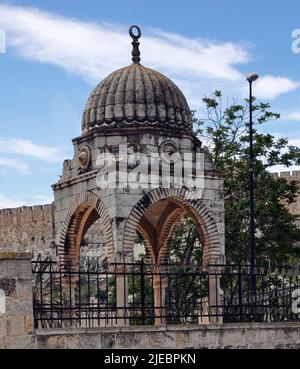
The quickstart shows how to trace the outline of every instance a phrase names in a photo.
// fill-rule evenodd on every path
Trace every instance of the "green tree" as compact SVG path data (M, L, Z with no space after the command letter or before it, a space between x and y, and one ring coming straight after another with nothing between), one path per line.
M182 264L190 264L192 261L196 263L200 264L202 260L202 249L203 251L200 235L199 235L192 219L188 216L184 216L177 224L170 242L170 260Z
M298 184L294 181L288 181L283 178L277 178L268 171L272 166L279 165L291 166L300 164L300 149L289 144L286 138L275 138L272 134L258 132L259 127L268 122L279 119L280 115L272 112L268 103L256 103L255 97L253 101L254 127L254 151L256 159L254 167L255 187L256 256L258 264L273 263L294 263L300 256L300 247L297 243L300 239L300 231L295 225L297 218L288 211L287 206L295 202L298 191ZM249 126L249 99L240 104L234 101L230 104L224 99L220 91L216 91L210 96L203 99L206 111L204 117L198 118L194 112L194 129L199 138L208 146L216 167L224 177L226 237L226 252L228 263L248 262L248 204L249 136L248 132ZM196 245L195 238L190 236L194 231L194 224L190 222L184 231L180 228L173 238L172 245L178 245L184 239L184 249L191 251ZM184 261L184 256L177 249L173 249L178 260Z

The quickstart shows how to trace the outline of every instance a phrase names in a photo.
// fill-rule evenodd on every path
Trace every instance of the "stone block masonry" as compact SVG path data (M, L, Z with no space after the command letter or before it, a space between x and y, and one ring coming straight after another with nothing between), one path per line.
M5 296L0 313L0 348L28 348L33 341L34 324L33 315L33 298L32 275L32 267L31 265L32 253L18 253L10 252L6 253L0 252L0 290L3 291Z
M240 323L234 324L176 326L163 326L157 327L151 326L107 328L99 329L47 330L36 331L35 340L33 347L37 348L60 349L78 349L82 348L107 349L136 349L140 348L157 349L268 349L280 348L281 349L300 348L300 323Z
M0 290L4 291L5 297L5 311L1 310L0 315L0 349L24 349L28 348L35 349L77 349L82 348L93 349L133 349L137 348L168 349L183 349L193 348L197 349L232 348L300 348L300 323L250 323L170 326L142 326L99 328L40 329L34 331L33 312L33 294L31 262L32 254L12 253L0 253Z
M23 207L11 209L6 209L0 210L0 251L11 252L28 252L36 254L40 253L45 254L55 254L54 233L53 208L52 204L46 205L28 207Z
M289 210L291 214L298 216L300 216L300 172L299 170L297 171L293 171L291 172L289 171L277 173L272 173L273 176L277 178L283 178L290 182L295 181L299 183L299 192L295 202L291 204L287 205ZM297 226L300 227L300 221L297 221Z

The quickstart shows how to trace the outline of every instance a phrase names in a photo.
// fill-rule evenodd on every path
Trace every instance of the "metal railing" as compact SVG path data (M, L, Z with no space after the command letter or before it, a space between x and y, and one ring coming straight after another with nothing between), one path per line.
M214 323L296 321L300 320L298 313L293 311L294 292L300 288L300 273L284 268L274 270L255 267L256 295L252 295L250 267L245 265L211 265L204 271L197 265L179 265L175 264L157 265L141 262L128 262L98 265L88 261L86 266L73 270L52 261L33 261L34 297L34 315L36 327L48 328L65 327L95 327L123 325L184 324L201 324Z

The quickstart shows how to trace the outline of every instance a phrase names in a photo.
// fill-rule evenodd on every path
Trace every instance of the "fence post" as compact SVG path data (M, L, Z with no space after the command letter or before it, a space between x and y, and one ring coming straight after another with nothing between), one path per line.
M4 293L2 293L2 308L0 312L0 348L33 348L33 342L32 335L34 331L33 306L32 264L31 266L32 253L0 252L0 288Z
M242 275L241 264L239 264L238 269L238 294L239 312L239 317L241 323L243 320L243 315L242 298Z

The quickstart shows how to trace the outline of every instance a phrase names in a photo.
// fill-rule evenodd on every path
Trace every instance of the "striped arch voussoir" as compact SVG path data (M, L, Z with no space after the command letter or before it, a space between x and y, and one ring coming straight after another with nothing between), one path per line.
M89 209L96 209L102 224L107 245L107 252L109 259L114 253L114 248L113 235L111 227L111 221L106 208L100 199L92 192L83 192L75 196L69 208L62 226L60 230L60 234L58 250L60 258L62 262L72 262L71 259L75 257L77 250L75 248L78 230L84 215Z
M163 189L159 188L152 191L145 195L135 206L132 210L128 218L124 234L123 250L126 255L132 255L134 247L134 241L136 232L139 226L139 223L143 215L152 205L161 200L165 199L169 199L175 202L191 216L197 226L201 231L204 240L203 265L205 267L213 260L218 259L222 255L221 248L222 250L220 235L216 224L207 207L201 199L197 200L190 200L188 191L183 188L179 189ZM165 241L162 246L160 252L160 260L162 263L168 254L167 247L168 240L171 232L174 228L178 214L174 214L174 219L170 219L170 222L166 225L165 236Z

